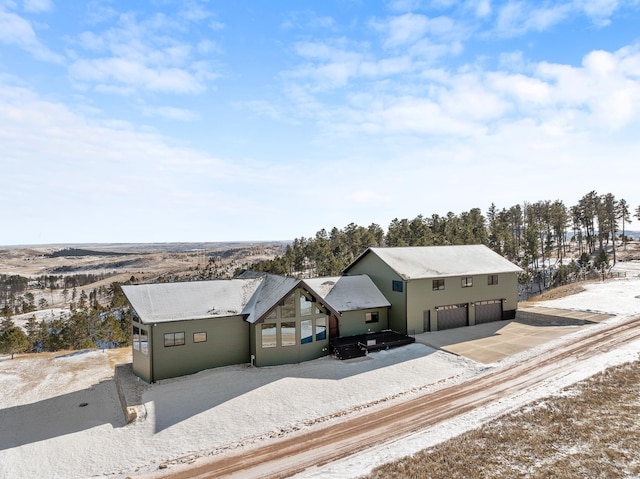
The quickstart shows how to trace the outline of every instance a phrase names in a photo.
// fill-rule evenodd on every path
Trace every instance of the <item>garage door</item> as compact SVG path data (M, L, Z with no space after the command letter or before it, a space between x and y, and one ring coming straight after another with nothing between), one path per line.
M480 324L502 320L502 299L479 301L475 303L475 319L476 324Z
M468 325L468 309L467 304L458 304L454 305L440 306L436 308L437 312L437 318L438 330L443 330L466 326Z

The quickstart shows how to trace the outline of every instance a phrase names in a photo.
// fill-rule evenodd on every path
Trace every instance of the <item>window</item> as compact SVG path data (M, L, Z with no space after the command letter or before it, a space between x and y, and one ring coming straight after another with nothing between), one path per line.
M292 294L285 300L284 305L281 306L281 318L296 318L295 296Z
M461 280L461 287L463 288L472 287L473 285L473 277L469 276L470 277L463 277Z
M194 343L205 342L207 341L207 333L205 332L200 332L196 333L193 333L193 341Z
M488 278L488 285L497 285L498 283L498 275L489 275Z
M185 344L185 332L175 332L173 333L164 333L164 346L167 347L179 346Z
M132 340L133 348L134 349L139 351L140 349L140 330L137 326L133 326Z
M262 348L271 348L276 347L277 343L276 330L276 323L263 323L261 326L261 344Z
M443 279L435 279L437 280L433 280L432 286L432 290L434 291L443 290L445 289L445 280Z
M311 343L313 339L313 322L310 318L309 320L305 320L301 321L301 344Z
M312 314L313 308L313 302L306 297L306 296L301 294L300 297L300 312L301 316L308 316Z
M376 310L376 312L369 312L365 313L365 322L368 323L378 323L379 321L379 314Z
M264 318L267 319L276 319L277 316L276 309L274 309Z
M393 280L392 283L392 291L397 292L403 292L403 282L401 281Z
M133 326L133 332L132 343L134 349L141 352L142 354L147 355L148 353L148 331L144 329Z
M326 318L317 318L316 321L315 333L315 337L316 341L326 340Z
M282 346L291 346L296 344L296 322L282 322L281 325L281 342Z

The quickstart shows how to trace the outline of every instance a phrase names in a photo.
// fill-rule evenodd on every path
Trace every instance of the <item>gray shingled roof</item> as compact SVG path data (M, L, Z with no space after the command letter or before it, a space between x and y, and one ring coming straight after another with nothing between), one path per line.
M461 245L455 246L400 247L384 248L369 248L344 270L346 272L363 257L368 254L375 254L405 280L458 276L464 275L493 274L523 271L519 267L483 245Z
M257 322L262 316L270 310L283 298L290 292L299 285L300 280L294 278L266 274L262 277L264 279L256 291L243 310L243 314L247 315L246 321L253 323Z
M364 275L355 275L353 276L346 276L305 279L303 282L338 312L351 311L391 306L387 299L382 294L368 276Z
M191 319L199 319L240 315L244 308L264 279L264 277L251 279L235 280L222 280L134 285L123 285L122 289L134 309L143 323L176 321Z
M243 275L242 279L132 285L122 285L123 291L142 322L151 323L222 317L239 315L251 323L256 323L294 289L300 286L318 296L318 300L334 312L339 312L391 306L367 275L360 275L341 277L317 278L304 280L262 273Z

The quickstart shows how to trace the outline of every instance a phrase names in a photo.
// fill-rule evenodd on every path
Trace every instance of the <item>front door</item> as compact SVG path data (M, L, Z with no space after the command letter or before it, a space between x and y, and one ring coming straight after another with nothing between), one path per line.
M332 314L329 319L329 337L332 338L336 338L340 336L339 329L339 325L337 317Z

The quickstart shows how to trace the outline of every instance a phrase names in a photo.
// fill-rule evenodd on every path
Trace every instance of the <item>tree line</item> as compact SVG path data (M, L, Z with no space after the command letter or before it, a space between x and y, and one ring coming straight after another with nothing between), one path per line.
M295 238L282 255L247 266L259 271L295 276L328 276L337 275L368 247L383 247L483 244L525 269L524 281L539 276L552 259L559 265L556 272L564 268L559 277L565 280L569 274L576 274L588 267L602 267L609 264L609 250L614 264L616 260L616 240L623 245L627 243L626 226L631 222L631 208L624 199L617 200L611 193L601 195L591 190L581 198L576 205L567 206L560 200L518 204L507 208L491 204L485 215L478 207L456 214L449 212L445 215L433 214L429 216L419 215L412 219L393 219L385 232L381 226L374 223L365 227L352 223L341 229L334 227L329 231L323 228L312 237ZM562 260L566 258L571 246L578 254L578 260L565 266ZM640 205L635 209L635 216L640 220Z
M17 326L12 317L13 310L8 304L3 307L0 322L0 353L13 355L18 353L84 349L89 348L121 347L130 345L131 315L126 299L118 283L113 283L107 288L97 288L87 293L82 289L79 294L73 289L68 315L37 320L35 314L28 318L24 328ZM106 301L99 301L100 295L106 296ZM25 297L31 293L25 293Z

